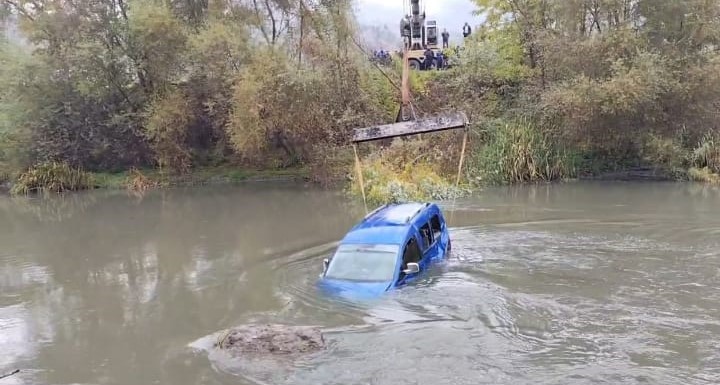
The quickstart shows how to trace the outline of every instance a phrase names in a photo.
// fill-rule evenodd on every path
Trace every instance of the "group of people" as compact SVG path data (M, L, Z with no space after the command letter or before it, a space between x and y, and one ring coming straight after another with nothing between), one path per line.
M439 51L436 53L432 50L427 47L424 53L425 59L421 65L421 70L430 70L434 68L438 70L447 68L447 59L443 51Z
M379 51L375 50L372 55L371 60L372 61L379 64L388 65L392 62L392 57L390 51L380 50Z
M457 46L451 49L449 43L450 35L446 28L441 34L442 40L442 50L436 53L428 47L425 47L424 58L425 59L421 65L421 70L426 70L435 69L439 70L448 68L448 57L452 54L459 55L459 47ZM370 59L372 62L384 65L389 65L392 61L392 53L385 50L374 50ZM463 27L463 37L466 38L470 36L472 32L471 26L466 22ZM402 56L402 52L396 52L397 55ZM450 52L452 49L455 52Z

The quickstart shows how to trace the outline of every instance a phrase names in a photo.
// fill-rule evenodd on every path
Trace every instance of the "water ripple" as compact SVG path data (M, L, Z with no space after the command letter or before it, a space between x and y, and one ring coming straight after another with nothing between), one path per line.
M329 352L305 361L274 383L461 384L496 383L530 384L706 383L719 379L681 368L717 366L718 346L712 339L720 333L718 295L708 283L717 277L717 271L707 272L707 261L718 256L709 250L699 252L697 247L684 247L624 234L595 234L518 229L532 223L452 228L454 252L446 262L434 267L419 281L370 303L355 303L322 297L314 288L322 258L330 253L335 243L308 248L275 260L277 294L292 304L281 315L299 321L323 321L332 342ZM618 223L580 221L576 223L613 226ZM571 223L558 220L544 224Z

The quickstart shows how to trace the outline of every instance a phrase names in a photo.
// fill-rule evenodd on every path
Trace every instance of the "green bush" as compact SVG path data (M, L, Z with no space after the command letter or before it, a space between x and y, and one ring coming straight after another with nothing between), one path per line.
M189 101L183 92L177 90L157 98L150 106L144 133L154 149L157 162L161 169L167 168L178 173L185 173L191 168L191 156L186 144L191 119Z

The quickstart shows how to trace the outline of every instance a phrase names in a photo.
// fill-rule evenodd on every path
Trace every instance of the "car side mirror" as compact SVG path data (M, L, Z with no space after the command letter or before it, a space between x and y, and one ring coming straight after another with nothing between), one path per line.
M329 264L329 258L328 260L327 258L323 260L323 274L327 271Z
M420 271L419 264L415 263L407 263L407 267L403 272L406 274L414 274L419 272Z

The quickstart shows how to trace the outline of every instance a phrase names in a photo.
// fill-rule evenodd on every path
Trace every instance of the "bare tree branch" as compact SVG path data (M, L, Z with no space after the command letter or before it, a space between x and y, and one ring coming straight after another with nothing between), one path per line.
M261 17L259 7L257 3L257 0L253 0L254 9L257 21L259 28L265 39L268 44L272 44L266 30L265 29L263 21L263 18Z
M35 22L35 18L31 15L21 6L15 1L11 0L0 0L4 3L9 5L15 9L21 16L25 17L31 21Z
M277 37L277 29L276 20L271 7L269 3L269 0L265 0L264 2L269 16L271 21L272 31L272 44L274 45L276 41Z
M124 2L124 0L116 0L118 1L118 5L120 9L121 14L126 22L128 21L126 6Z

